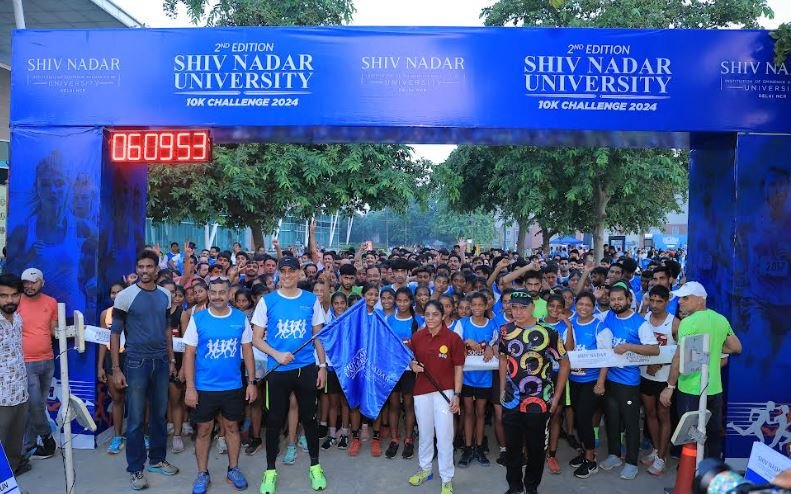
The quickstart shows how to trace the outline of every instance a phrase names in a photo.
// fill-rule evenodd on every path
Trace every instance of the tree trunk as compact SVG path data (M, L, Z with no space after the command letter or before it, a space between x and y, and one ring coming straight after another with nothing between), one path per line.
M264 237L262 229L257 225L252 224L248 224L251 230L252 235L253 249L254 253L259 247L266 247L264 241Z
M540 223L539 222L539 226L541 230L542 238L542 249L545 256L548 256L550 251L550 241L555 232L550 231L550 230Z
M593 198L594 217L593 230L592 234L593 238L594 262L598 264L599 260L604 257L603 245L604 243L604 235L606 227L606 210L610 197L602 183L594 183Z
M526 251L527 247L527 240L529 233L529 228L531 221L527 218L518 218L517 221L519 229L517 245L517 251L520 255L524 255Z

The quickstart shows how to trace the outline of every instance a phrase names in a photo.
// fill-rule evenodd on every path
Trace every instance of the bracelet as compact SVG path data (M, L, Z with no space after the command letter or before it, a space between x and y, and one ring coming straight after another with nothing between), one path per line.
M325 370L328 366L327 363L320 363L319 365L318 363L318 368L325 368Z
M257 385L258 380L250 380L252 381L248 381L248 385L253 385L253 386Z
M668 389L674 390L676 389L676 385L671 385L668 383L666 383Z

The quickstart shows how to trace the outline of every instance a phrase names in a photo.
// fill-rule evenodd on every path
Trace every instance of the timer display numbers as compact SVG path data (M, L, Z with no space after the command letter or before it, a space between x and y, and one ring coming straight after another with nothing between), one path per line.
M159 130L120 130L114 129L109 131L109 153L111 162L120 163L138 164L197 163L206 163L212 160L212 143L209 130L203 129Z

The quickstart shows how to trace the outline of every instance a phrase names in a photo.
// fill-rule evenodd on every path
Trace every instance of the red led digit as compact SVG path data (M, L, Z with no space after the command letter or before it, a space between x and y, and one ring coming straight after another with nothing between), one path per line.
M112 161L126 161L126 153L127 135L123 133L116 133L112 135L111 148L111 153Z
M208 137L207 132L199 131L194 133L194 143L195 143L193 147L196 151L193 157L193 161L203 161L207 159L208 155Z
M177 152L176 160L184 162L186 161L190 161L191 157L190 132L179 132L176 134Z
M145 133L143 141L144 143L144 160L147 162L153 162L160 161L158 146L158 137L157 133Z
M128 134L127 153L127 157L130 162L140 162L142 155L142 149L141 134L137 132L132 133Z
M160 133L159 138L160 161L165 162L171 162L174 158L174 138L171 132Z

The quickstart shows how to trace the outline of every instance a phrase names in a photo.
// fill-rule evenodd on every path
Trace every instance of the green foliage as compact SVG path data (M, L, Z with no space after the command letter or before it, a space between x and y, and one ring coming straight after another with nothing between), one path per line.
M704 29L734 26L749 28L759 28L758 19L764 16L772 18L774 13L765 0L738 0L716 1L689 0L506 0L499 0L492 5L483 9L482 14L486 25L493 26L512 25L566 27L647 28L681 28Z
M769 35L775 40L775 65L782 65L791 53L791 24L784 23Z
M310 146L247 144L215 147L214 163L208 165L152 166L149 175L148 214L156 221L174 221L190 219L200 223L215 221L230 227L251 227L255 234L272 231L280 218L288 214L302 220L321 213L333 213L340 210L349 215L366 207L377 209L389 206L403 213L410 201L424 199L419 182L428 175L430 163L413 159L410 147L394 145L342 145Z
M306 25L338 25L350 22L355 11L351 0L189 0L164 0L164 9L169 16L175 17L179 5L185 6L188 14L195 25L202 21L211 26L283 26Z

